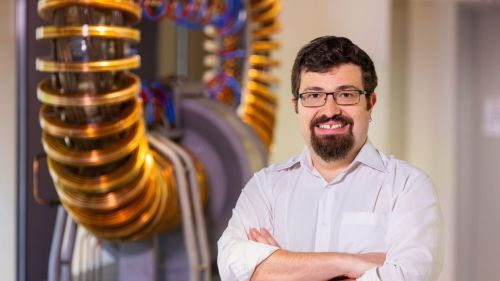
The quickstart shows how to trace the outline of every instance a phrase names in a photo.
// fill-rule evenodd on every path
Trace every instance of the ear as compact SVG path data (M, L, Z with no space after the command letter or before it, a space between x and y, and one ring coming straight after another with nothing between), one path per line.
M293 95L291 99L292 106L294 109L295 113L298 113L298 99L296 99Z
M370 96L370 98L369 105L367 109L371 112L373 108L376 103L377 99L377 95L374 91Z

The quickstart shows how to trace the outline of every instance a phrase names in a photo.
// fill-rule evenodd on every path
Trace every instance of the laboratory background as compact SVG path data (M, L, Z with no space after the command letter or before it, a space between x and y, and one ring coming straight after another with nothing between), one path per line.
M0 280L36 281L47 280L214 280L215 242L225 225L243 185L253 173L268 164L280 162L300 152L304 145L291 102L290 77L292 64L298 50L313 38L324 35L346 36L372 56L378 74L377 101L368 138L378 149L414 164L432 177L440 198L444 220L444 262L439 281L499 280L500 242L500 32L500 0L294 0L146 1L98 1L93 18L102 28L67 28L83 20L73 13L83 12L57 0L3 0L0 12L0 135ZM93 36L89 46L70 40L76 36ZM216 11L209 15L198 12L201 8ZM86 92L101 94L87 96Z

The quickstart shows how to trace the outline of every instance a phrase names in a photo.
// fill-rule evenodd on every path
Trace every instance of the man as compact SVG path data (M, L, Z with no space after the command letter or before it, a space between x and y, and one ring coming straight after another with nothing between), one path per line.
M299 51L292 70L292 104L298 116L300 129L306 145L301 154L284 163L270 166L256 173L243 190L227 228L218 242L218 264L222 280L401 280L435 280L439 272L440 209L438 199L430 178L420 170L407 163L385 155L373 147L367 139L368 130L372 112L377 100L375 92L377 78L373 62L365 52L345 38L326 36L313 40Z

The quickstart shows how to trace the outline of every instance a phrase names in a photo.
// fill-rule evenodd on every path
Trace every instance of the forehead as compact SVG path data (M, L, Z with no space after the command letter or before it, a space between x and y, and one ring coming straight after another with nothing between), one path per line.
M301 71L300 86L300 90L311 87L319 88L324 89L334 89L338 87L347 85L351 85L357 88L361 89L363 88L362 77L362 73L361 69L358 65L350 64L345 64L333 67L324 71L320 72L316 72L304 70Z

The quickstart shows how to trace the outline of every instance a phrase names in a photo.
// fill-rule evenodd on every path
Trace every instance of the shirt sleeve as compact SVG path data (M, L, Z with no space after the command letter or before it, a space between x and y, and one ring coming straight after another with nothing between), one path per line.
M218 242L218 257L217 261L220 275L222 281L243 280L250 280L255 268L270 255L280 248L273 246L248 240L247 235L249 228L266 228L272 232L272 214L269 195L263 187L257 175L255 175L244 188L233 211L233 214L226 228Z
M390 216L386 239L388 247L385 264L381 266L368 271L356 280L363 281L424 281L437 280L442 263L442 217L437 195L431 180L427 175L421 175L413 179L409 179L402 192L397 196L393 210Z

